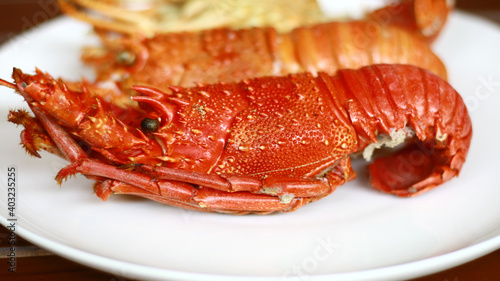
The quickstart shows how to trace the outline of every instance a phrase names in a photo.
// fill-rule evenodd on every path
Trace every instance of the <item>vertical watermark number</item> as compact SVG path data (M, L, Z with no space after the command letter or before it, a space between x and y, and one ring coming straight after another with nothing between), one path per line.
M8 270L14 273L16 269L16 227L17 219L16 215L17 183L17 168L14 166L9 166L7 169L7 203L8 213L7 224L6 228L10 230L8 238L8 243L9 247L8 252L6 255L9 266Z

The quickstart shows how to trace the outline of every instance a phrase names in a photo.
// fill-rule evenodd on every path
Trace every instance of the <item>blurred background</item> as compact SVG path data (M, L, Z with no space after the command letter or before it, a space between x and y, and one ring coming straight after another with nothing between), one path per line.
M0 43L31 26L26 19L34 19L30 22L40 23L52 17L58 16L60 12L55 0L0 0L0 12L1 16L0 35ZM499 22L500 22L500 15L498 11L500 8L500 0L456 0L456 8L468 11ZM41 7L43 9L43 13L39 11Z
M57 256L36 247L18 236L17 245L18 249L18 264L17 273L13 274L7 271L8 266L4 255L0 256L0 280L123 280L127 279L90 269ZM5 42L19 33L31 27L33 23L39 24L61 14L55 0L0 0L0 43ZM500 249L486 256L461 266L429 276L412 281L452 281L475 280L499 280L500 272ZM500 29L500 0L456 0L456 8L491 20L499 24ZM0 253L8 247L7 240L10 231L0 225ZM23 254L27 257L19 257Z

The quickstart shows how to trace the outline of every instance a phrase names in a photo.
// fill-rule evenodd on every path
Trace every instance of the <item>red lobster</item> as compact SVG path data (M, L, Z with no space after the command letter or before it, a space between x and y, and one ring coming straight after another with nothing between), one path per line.
M448 83L428 71L410 65L375 65L355 70L339 70L335 77L319 72L316 77L308 73L277 77L263 77L231 84L223 83L187 88L172 86L165 92L147 86L133 86L141 94L132 98L140 104L140 109L123 110L93 94L83 82L79 88L70 89L65 83L39 71L34 75L28 75L15 68L13 75L14 84L0 79L0 84L16 89L26 100L37 118L31 117L24 111L12 111L8 120L25 126L21 139L28 152L38 156L37 149L47 149L64 157L72 163L59 172L56 179L60 182L69 175L80 173L97 180L94 191L105 201L112 193L137 195L171 205L202 211L212 211L237 214L291 211L331 193L340 185L356 177L350 165L350 154L363 151L369 156L372 146L382 143L380 137L390 138L389 144L401 143L406 138L412 139L405 148L392 155L376 159L369 167L372 185L377 189L400 196L413 196L429 190L459 174L466 157L472 136L471 121L462 98ZM411 172L404 174L401 168L409 165ZM85 153L81 146L90 147Z
M332 75L339 69L350 68L354 69L371 64L386 63L412 64L431 71L443 78L447 77L445 66L429 47L429 41L435 38L445 23L451 7L446 0L401 0L397 5L384 8L371 13L367 20L360 21L324 23L308 27L297 28L288 33L281 34L271 27L246 29L242 30L220 29L205 30L200 32L159 33L150 38L136 34L117 34L96 28L105 48L87 48L82 59L96 69L98 81L116 81L119 85L118 89L119 93L137 84L146 85L165 90L165 85L193 86L197 83L238 82L244 79L266 76L279 76L307 71L312 73L325 72ZM77 14L65 1L60 1L61 6L70 15ZM126 94L124 103L129 102ZM125 32L122 27L119 32Z

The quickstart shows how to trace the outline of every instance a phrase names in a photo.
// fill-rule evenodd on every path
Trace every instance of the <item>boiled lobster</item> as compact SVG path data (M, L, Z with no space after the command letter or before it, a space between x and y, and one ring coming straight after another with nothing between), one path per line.
M429 40L436 37L444 24L451 7L446 0L404 0L393 6L389 6L371 13L365 21L332 22L297 28L288 33L278 33L274 28L266 27L238 30L232 30L227 28L207 30L198 32L168 33L159 33L152 37L148 37L141 34L117 34L97 26L97 33L100 37L104 47L92 47L86 48L82 57L83 61L95 68L98 81L112 81L118 84L117 92L122 93L136 84L146 85L166 90L165 85L193 86L198 83L236 82L246 79L264 76L277 76L308 71L315 75L319 72L325 72L333 76L338 69L359 67L379 63L391 63L412 64L431 71L446 80L447 75L445 66L429 47ZM124 103L130 101L127 94ZM67 10L71 14L75 11Z
M363 151L368 159L374 146L399 144L408 139L406 147L395 154L376 159L369 167L372 185L377 189L400 196L413 196L429 190L459 174L466 157L472 136L471 121L462 98L447 82L428 71L410 65L375 65L355 70L339 70L334 77L319 71L316 77L309 73L295 74L283 77L262 77L231 84L223 83L187 88L172 85L167 92L146 86L133 86L140 95L134 96L141 108L125 110L94 95L85 81L71 90L65 83L39 71L34 75L28 75L15 68L13 74L14 84L0 79L0 84L17 90L25 99L36 117L32 117L24 111L11 111L9 121L25 126L21 136L23 145L30 154L39 156L37 150L46 149L67 159L71 164L59 172L56 178L58 182L78 172L96 180L95 193L105 201L111 194L130 194L189 209L237 214L254 213L264 214L279 211L291 211L331 193L340 185L354 178L355 174L350 165L351 154Z

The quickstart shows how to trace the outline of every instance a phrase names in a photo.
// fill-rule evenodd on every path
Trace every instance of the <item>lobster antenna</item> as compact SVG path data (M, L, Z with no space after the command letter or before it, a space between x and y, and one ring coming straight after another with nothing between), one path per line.
M2 79L0 79L0 85L3 86L11 88L15 90L17 90L17 88L16 84L12 83Z

